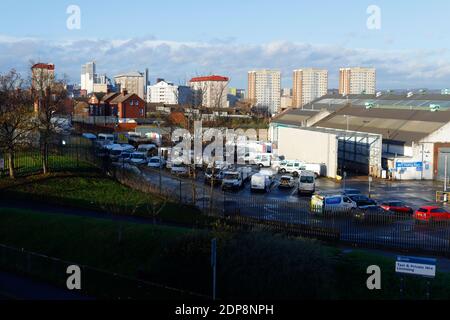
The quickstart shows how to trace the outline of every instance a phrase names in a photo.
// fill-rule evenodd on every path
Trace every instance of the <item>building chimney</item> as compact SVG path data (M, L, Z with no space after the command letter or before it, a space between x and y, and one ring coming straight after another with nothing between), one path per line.
M128 95L128 90L126 89L122 89L122 94L124 95Z

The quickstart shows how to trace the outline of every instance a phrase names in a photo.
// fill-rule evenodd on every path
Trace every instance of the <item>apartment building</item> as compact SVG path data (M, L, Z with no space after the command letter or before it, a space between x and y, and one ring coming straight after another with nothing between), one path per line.
M363 94L372 95L376 93L376 70L373 68L365 68L358 67L354 68L340 68L339 90L339 94L346 96L347 95L356 95Z
M277 70L256 70L248 72L248 99L257 107L266 109L272 115L276 114L280 111L281 105L281 72Z
M293 87L292 106L295 108L300 108L309 103L327 94L328 88L328 71L321 69L309 68L307 69L302 69L294 70L293 75Z
M189 82L189 86L192 88L194 106L198 107L215 108L227 108L227 99L229 78L221 76L215 75L210 76L192 78Z
M96 82L96 66L95 62L90 62L82 66L81 71L81 90L85 90L86 94L90 94L94 92L95 92L95 90L94 86Z
M123 74L114 77L116 84L119 88L120 92L125 90L131 94L136 94L142 99L146 98L144 89L145 83L145 78L143 74L139 72L133 72L129 73Z
M178 103L178 86L174 85L173 83L167 82L161 79L159 79L157 83L153 85L147 87L147 102L151 103L170 104L174 105Z

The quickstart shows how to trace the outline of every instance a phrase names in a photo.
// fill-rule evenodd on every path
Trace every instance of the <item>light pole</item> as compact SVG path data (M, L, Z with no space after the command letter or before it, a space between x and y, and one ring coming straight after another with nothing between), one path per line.
M447 170L448 172L448 156L446 153L445 158L445 163L444 176L445 174L444 181L444 192L447 192L447 179L448 175Z
M159 190L160 196L162 193L162 151L161 153L158 149L159 163ZM159 135L162 136L160 127L160 123L158 120L156 123L158 127Z

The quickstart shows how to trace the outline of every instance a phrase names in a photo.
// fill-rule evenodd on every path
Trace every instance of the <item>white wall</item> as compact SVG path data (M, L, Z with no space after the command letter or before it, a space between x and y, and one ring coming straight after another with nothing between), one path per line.
M322 163L326 165L327 171L327 176L331 178L335 178L337 174L338 164L338 145L336 135L325 133L300 129L294 128L278 127L276 128L271 128L270 133L272 137L278 137L277 146L278 144L278 154L283 155L289 160L298 160L311 163ZM274 132L277 131L278 135Z

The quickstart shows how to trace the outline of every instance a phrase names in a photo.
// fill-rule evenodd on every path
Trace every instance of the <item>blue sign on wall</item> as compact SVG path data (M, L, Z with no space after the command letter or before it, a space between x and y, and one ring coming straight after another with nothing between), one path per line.
M417 171L421 171L423 167L423 163L421 162L397 162L396 164L396 168L399 169L415 168L419 170Z

